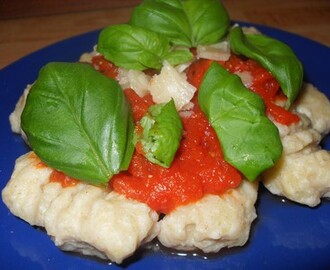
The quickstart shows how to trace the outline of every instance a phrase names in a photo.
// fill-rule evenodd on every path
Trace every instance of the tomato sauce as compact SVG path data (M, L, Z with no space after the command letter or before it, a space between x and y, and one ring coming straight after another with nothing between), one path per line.
M152 209L165 214L170 212L178 206L199 200L206 194L220 194L231 188L235 188L239 185L242 178L241 174L224 160L219 142L213 129L195 101L195 106L189 117L182 117L182 121L184 129L184 134L175 158L169 169L151 163L144 157L143 152L138 146L134 154L128 171L123 172L114 176L109 184L111 189L128 197L148 204ZM149 104L151 101L148 95L141 98L131 90L125 90L128 98L130 100L133 112L139 114L134 117L137 122L148 109L148 106L140 106L140 104Z
M65 174L59 171L55 170L53 170L50 175L49 181L52 182L57 182L61 184L63 188L64 187L67 187L76 185L80 181L75 179L65 175ZM48 166L43 162L41 161L37 155L33 152L31 152L28 157L31 159L35 159L37 162L35 165L36 168L45 168Z
M142 98L139 97L134 90L130 89L125 89L124 91L126 96L130 103L133 114L134 121L137 123L144 115L148 110L149 107L154 104L151 94L146 95Z
M60 183L65 189L65 187L69 187L77 185L80 181L76 179L70 177L66 175L62 172L55 170L53 170L50 176L50 182L55 182Z
M101 55L97 55L92 58L92 66L97 70L106 76L114 79L117 77L118 73L118 68L112 63L108 61Z
M36 152L30 152L28 156L29 159L34 159L36 162L35 166L38 170L38 168L44 168L48 166L43 162L40 159L35 153Z
M186 115L181 117L184 131L180 146L170 168L164 168L148 161L145 157L141 145L137 144L128 170L115 175L109 182L109 188L128 197L145 203L158 212L167 214L177 207L199 200L206 194L221 194L232 188L238 187L243 178L240 172L226 162L223 157L220 144L214 131L199 106L196 95L193 100L194 108ZM234 55L227 61L219 63L232 73L248 71L253 79L250 88L264 99L267 112L278 122L288 125L299 121L299 117L276 105L275 101L280 98L286 98L281 93L279 85L273 76L255 61L243 59ZM136 126L140 128L139 121L153 103L150 93L142 98L131 89L125 89L125 94L131 105ZM198 89L203 78L212 61L201 59L192 64L187 71L188 81ZM98 70L107 76L115 79L119 73L117 67L100 56L95 56L92 61L92 65ZM51 176L51 181L61 182L63 186L75 185L77 180L68 177L58 171L54 171Z

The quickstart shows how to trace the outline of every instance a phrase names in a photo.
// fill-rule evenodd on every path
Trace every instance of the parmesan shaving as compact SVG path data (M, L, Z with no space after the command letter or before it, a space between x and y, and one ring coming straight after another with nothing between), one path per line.
M185 73L180 73L172 66L168 62L164 62L163 67L159 75L154 75L150 81L148 88L150 92L155 103L165 103L169 101L173 98L177 110L179 111L185 107L190 101L193 97L196 90L196 88L187 82L186 75Z

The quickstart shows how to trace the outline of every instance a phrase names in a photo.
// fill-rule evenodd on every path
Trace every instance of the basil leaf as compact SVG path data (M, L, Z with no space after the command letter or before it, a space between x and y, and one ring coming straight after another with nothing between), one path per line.
M173 66L177 66L176 65L188 62L193 59L193 57L192 53L188 50L181 49L183 50L173 50L169 52L166 56L164 60L165 60ZM162 67L164 63L165 62L163 62Z
M141 142L145 156L150 162L154 163L167 168L170 167L180 143L183 128L182 125L181 120L176 110L173 99L167 103L164 103L151 106L145 116L140 121L141 126L143 129L142 134L135 133L135 142Z
M39 76L28 95L26 105L21 117L22 128L27 135L29 143L41 160L51 167L61 171L70 176L92 184L107 183L114 174L128 167L134 148L132 141L134 126L131 110L122 90L116 81L106 77L95 70L90 65L79 63L49 63L40 70Z
M182 6L181 1L177 0L168 1L162 0L151 1L143 1L140 5L134 8L131 17L129 24L137 26L142 27L161 34L170 38L171 42L176 45L180 45L184 46L191 47L191 36L192 34L191 27Z
M288 108L296 98L302 85L303 75L303 70L302 65L290 47L279 41L263 35L253 34L249 34L245 35L242 31L240 27L234 27L230 32L229 36L230 44L232 51L237 54L241 54L257 61L264 67L272 73L279 83L284 93L288 97L287 108Z
M278 130L274 124L264 115L265 107L261 98L256 94L246 89L237 75L230 74L219 64L213 63L207 72L201 84L198 97L201 108L208 118L212 127L214 128L221 144L225 159L229 163L243 173L247 179L252 180L256 179L259 174L266 169L272 167L281 156L282 148Z
M169 40L165 37L159 34L140 27L128 25L129 24L122 24L120 25L116 25L110 26L102 30L99 36L97 47L98 52L104 55L106 59L112 62L116 65L127 69L142 70L150 68L160 69L164 60L168 61L172 64L177 64L189 61L193 58L192 54L186 50L181 50L171 51ZM178 59L174 58L173 57L174 52Z
M202 2L199 0L185 0L187 1L173 0L169 1L165 0L158 0L154 1L150 0L146 0L134 9L131 17L130 24L145 28L163 35L167 36L174 45L177 45L189 47L195 47L200 44L210 44L218 42L226 33L230 23L228 13L220 2L216 0L205 0Z
M183 7L189 21L190 25L192 29L192 36L191 38L193 46L217 43L225 35L230 24L229 16L226 10L220 1L216 0L210 0L201 2L200 0L188 0L183 2Z

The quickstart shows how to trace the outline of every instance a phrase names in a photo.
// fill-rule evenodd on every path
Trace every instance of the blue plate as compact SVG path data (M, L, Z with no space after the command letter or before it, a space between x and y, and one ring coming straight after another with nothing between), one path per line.
M320 206L313 209L285 201L281 198L270 195L267 191L261 188L257 206L258 218L253 224L249 242L243 247L223 250L207 259L201 256L182 254L172 254L168 251L160 249L144 249L131 258L121 267L107 262L60 251L53 243L43 230L31 226L11 214L4 204L0 201L0 263L1 269L105 269L118 269L124 266L129 269L191 269L322 269L330 269L330 205L329 201L324 200ZM96 43L99 31L95 31L83 35L68 39L40 50L25 57L0 71L0 96L1 124L0 147L1 151L0 160L0 185L1 191L11 175L16 158L29 150L20 137L13 134L10 129L8 118L25 86L35 80L39 70L42 66L51 61L76 61L82 53L90 51ZM330 98L330 81L329 77L330 59L330 49L320 44L302 37L278 30L257 25L262 32L285 42L291 46L303 63L305 70L305 80L314 84ZM330 149L330 138L326 137L323 143L325 148Z

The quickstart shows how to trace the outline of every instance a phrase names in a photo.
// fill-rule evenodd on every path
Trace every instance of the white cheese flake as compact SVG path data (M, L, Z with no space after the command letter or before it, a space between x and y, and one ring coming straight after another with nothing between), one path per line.
M236 72L235 74L239 76L243 84L246 88L248 88L252 85L253 79L253 78L250 72L246 71L242 71L244 72Z
M210 59L210 60L221 61L227 61L230 57L230 49L229 42L227 41L222 41L222 42L210 45L198 45L197 48L197 58Z
M167 62L164 62L163 67L159 75L154 75L150 81L148 88L150 92L155 103L165 103L169 101L173 98L177 110L179 111L185 107L191 100L196 92L196 88L192 85L188 83L185 73L181 73Z
M143 72L138 70L128 70L123 68L119 68L118 70L118 74L117 78L120 85L123 89L131 88L132 89L141 97L143 97L148 91L148 87L150 79L150 76L149 76Z

